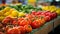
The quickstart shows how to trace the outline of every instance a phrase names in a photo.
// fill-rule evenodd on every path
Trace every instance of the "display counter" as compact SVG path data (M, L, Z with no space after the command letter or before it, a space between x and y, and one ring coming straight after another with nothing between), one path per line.
M56 27L60 24L60 16L57 17L57 18L49 22L48 22L41 27L37 29L35 29L30 33L28 34L47 34Z

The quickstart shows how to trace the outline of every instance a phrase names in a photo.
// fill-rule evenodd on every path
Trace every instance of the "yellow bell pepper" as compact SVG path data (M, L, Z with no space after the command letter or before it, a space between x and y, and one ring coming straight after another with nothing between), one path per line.
M26 16L25 15L25 13L21 12L19 12L18 17Z
M11 15L15 17L17 17L19 12L17 11L11 11L13 12L9 15Z
M0 21L2 21L5 17L4 16L0 16Z
M7 12L11 9L10 7L6 7L5 10L4 8L2 12L6 13Z

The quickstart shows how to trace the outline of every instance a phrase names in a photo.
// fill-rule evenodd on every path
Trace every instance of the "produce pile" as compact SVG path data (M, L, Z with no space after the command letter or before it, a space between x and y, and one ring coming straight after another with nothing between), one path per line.
M56 12L59 16L60 14L60 8L58 8L55 6L44 6L43 5L42 10L47 10L51 12Z
M19 4L17 5L9 5L8 7L14 8L18 11L21 12L21 11L26 13L30 13L31 11L36 10L34 11L43 10L39 7L35 7L31 5L25 5ZM0 10L4 9L6 6L2 6L1 8L0 6Z
M33 10L32 8L33 7L29 8L30 9L32 9L32 10L33 11L28 12L30 11L26 12L25 10L27 10L28 8L26 9L23 8L21 9L22 8L18 9L20 8L16 9L15 7L15 9L11 7L5 7L4 9L0 11L0 33L3 34L24 34L32 32L33 29L37 29L43 26L45 23L50 21L58 17L57 16L58 12L57 14L54 10L54 12L47 11L43 11L37 10L37 12L34 8ZM18 10L22 10L20 11ZM22 11L23 9L24 11ZM26 5L26 7L27 7L27 6Z

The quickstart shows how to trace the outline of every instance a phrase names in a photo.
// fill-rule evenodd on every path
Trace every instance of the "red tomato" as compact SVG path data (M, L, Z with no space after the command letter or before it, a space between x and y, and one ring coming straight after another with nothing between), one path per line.
M7 34L21 34L20 30L16 28L11 28L13 29L9 29L7 32Z
M8 19L10 20L13 19L9 16L8 16L4 19Z
M5 34L2 32L0 32L0 34Z
M43 12L39 11L35 14L37 15L41 15L41 13Z
M30 25L32 22L30 19L26 20L29 22Z
M9 19L5 19L1 22L7 24L9 21Z
M46 12L42 12L41 15L49 16L52 20L52 18L53 16L51 12L47 11Z
M43 19L39 19L36 21L39 21L41 27L45 22L46 22L44 18Z
M45 15L50 17L52 20L53 15L52 17L52 13L48 12L50 13L46 13Z
M7 24L12 18L8 16L8 17L5 18L2 22L2 23L6 23Z
M13 25L17 24L17 21L13 21L12 23Z
M5 29L7 31L8 31L10 27L7 26Z
M31 32L32 31L32 27L30 25L26 25L24 26L26 31L27 32Z
M32 20L28 18L25 18L30 25L32 21Z
M26 20L22 20L19 24L21 26L28 25L30 23Z
M45 16L44 18L46 22L50 21L52 19L48 16Z
M26 30L25 30L24 26L21 26L17 28L21 31L21 34L25 34Z
M34 16L30 14L27 14L26 16L27 18L32 19Z
M40 23L37 22L39 21L34 20L31 24L32 28L35 29L40 27Z
M18 20L22 21L23 20L25 19L23 18L18 18Z
M57 17L57 13L55 12L52 13L54 19L55 18Z
M42 12L41 15L45 15L46 13L47 12Z
M30 14L36 15L36 11L32 11L32 13Z
M21 21L19 19L17 22L19 26Z

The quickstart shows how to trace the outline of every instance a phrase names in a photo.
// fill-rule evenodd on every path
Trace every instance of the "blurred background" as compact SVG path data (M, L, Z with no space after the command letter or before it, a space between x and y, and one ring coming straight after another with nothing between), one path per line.
M23 5L27 4L38 5L51 5L60 6L60 0L0 0L0 4L13 4L22 3Z

